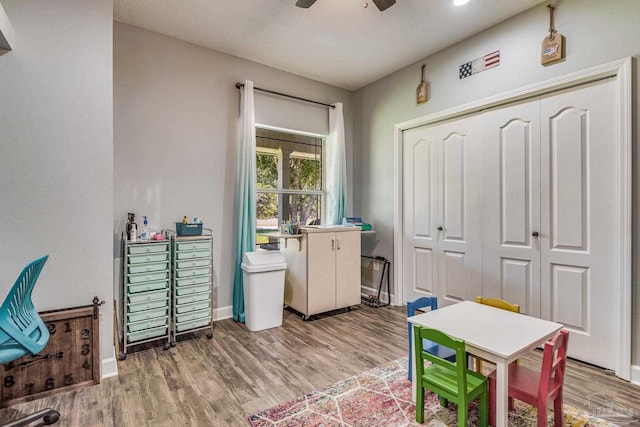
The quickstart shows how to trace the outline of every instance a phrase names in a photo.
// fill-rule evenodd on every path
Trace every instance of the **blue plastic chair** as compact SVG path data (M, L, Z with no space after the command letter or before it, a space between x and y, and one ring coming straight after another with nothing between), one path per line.
M7 364L21 357L28 355L36 355L45 348L50 336L48 330L34 306L31 298L32 292L38 277L48 258L48 255L29 263L23 270L0 307L0 363ZM60 414L56 411L48 408L26 416L11 423L10 426L23 426L42 418L47 425L57 422Z
M437 344L425 339L423 342L423 350L440 358L455 363L456 359L456 354L454 350ZM415 311L420 309L429 308L434 311L438 308L437 301L437 297L421 297L413 301L407 301L407 317L411 317L415 315ZM413 355L411 350L413 333L412 328L412 324L408 322L408 339L409 347L408 370L408 380L412 382L412 361Z

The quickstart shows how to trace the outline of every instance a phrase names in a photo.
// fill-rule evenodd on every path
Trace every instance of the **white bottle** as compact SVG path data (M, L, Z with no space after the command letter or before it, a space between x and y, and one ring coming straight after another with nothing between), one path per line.
M147 218L145 215L142 228L140 236L141 240L143 240L144 241L149 239L149 231Z

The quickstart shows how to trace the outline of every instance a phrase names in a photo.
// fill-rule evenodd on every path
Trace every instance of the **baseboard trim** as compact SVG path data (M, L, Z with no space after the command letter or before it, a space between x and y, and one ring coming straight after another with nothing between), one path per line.
M222 307L213 309L212 317L213 321L217 321L232 318L233 316L232 306L225 306L227 307Z
M631 377L630 381L633 385L638 386L640 386L640 365L631 365Z
M101 378L103 379L111 377L118 376L117 361L115 357L110 357L112 358L103 359L101 365L101 372L102 374Z

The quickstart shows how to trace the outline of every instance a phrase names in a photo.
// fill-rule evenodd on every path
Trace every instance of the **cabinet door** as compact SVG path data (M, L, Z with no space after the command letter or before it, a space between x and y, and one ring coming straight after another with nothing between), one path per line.
M335 289L336 253L336 246L335 233L329 232L319 232L317 233L308 233L307 246L307 282L308 315L329 311L335 309L336 298Z
M336 308L341 308L360 304L361 300L360 294L361 282L361 265L360 261L361 247L361 234L359 230L356 231L340 232L335 232L336 244Z

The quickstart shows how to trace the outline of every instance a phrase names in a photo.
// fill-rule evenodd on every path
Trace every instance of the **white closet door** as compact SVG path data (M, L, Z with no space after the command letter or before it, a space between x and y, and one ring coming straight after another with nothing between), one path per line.
M521 312L540 317L540 255L539 246L540 218L540 106L539 99L488 112L483 115L484 130L483 145L483 276L483 296L500 298L520 305Z
M570 331L569 354L583 360L603 367L616 369L619 352L617 334L618 305L620 289L617 258L620 242L616 232L620 192L619 183L620 136L617 126L618 113L615 81L611 79L545 97L541 101L541 238L541 317L563 323Z
M482 294L482 213L481 209L482 173L482 133L484 126L481 116L471 116L440 125L438 130L439 134L439 163L443 170L438 174L439 180L439 225L438 253L439 305L443 306L466 300L471 300Z
M470 117L445 124L408 130L403 133L403 290L406 301L422 296L436 295L441 306L482 295L481 210L481 147L479 137L482 126L478 118Z
M437 264L436 256L438 232L437 209L438 204L437 183L437 129L433 127L424 127L408 130L403 133L403 221L404 225L403 236L403 287L404 303L422 296L438 295Z

